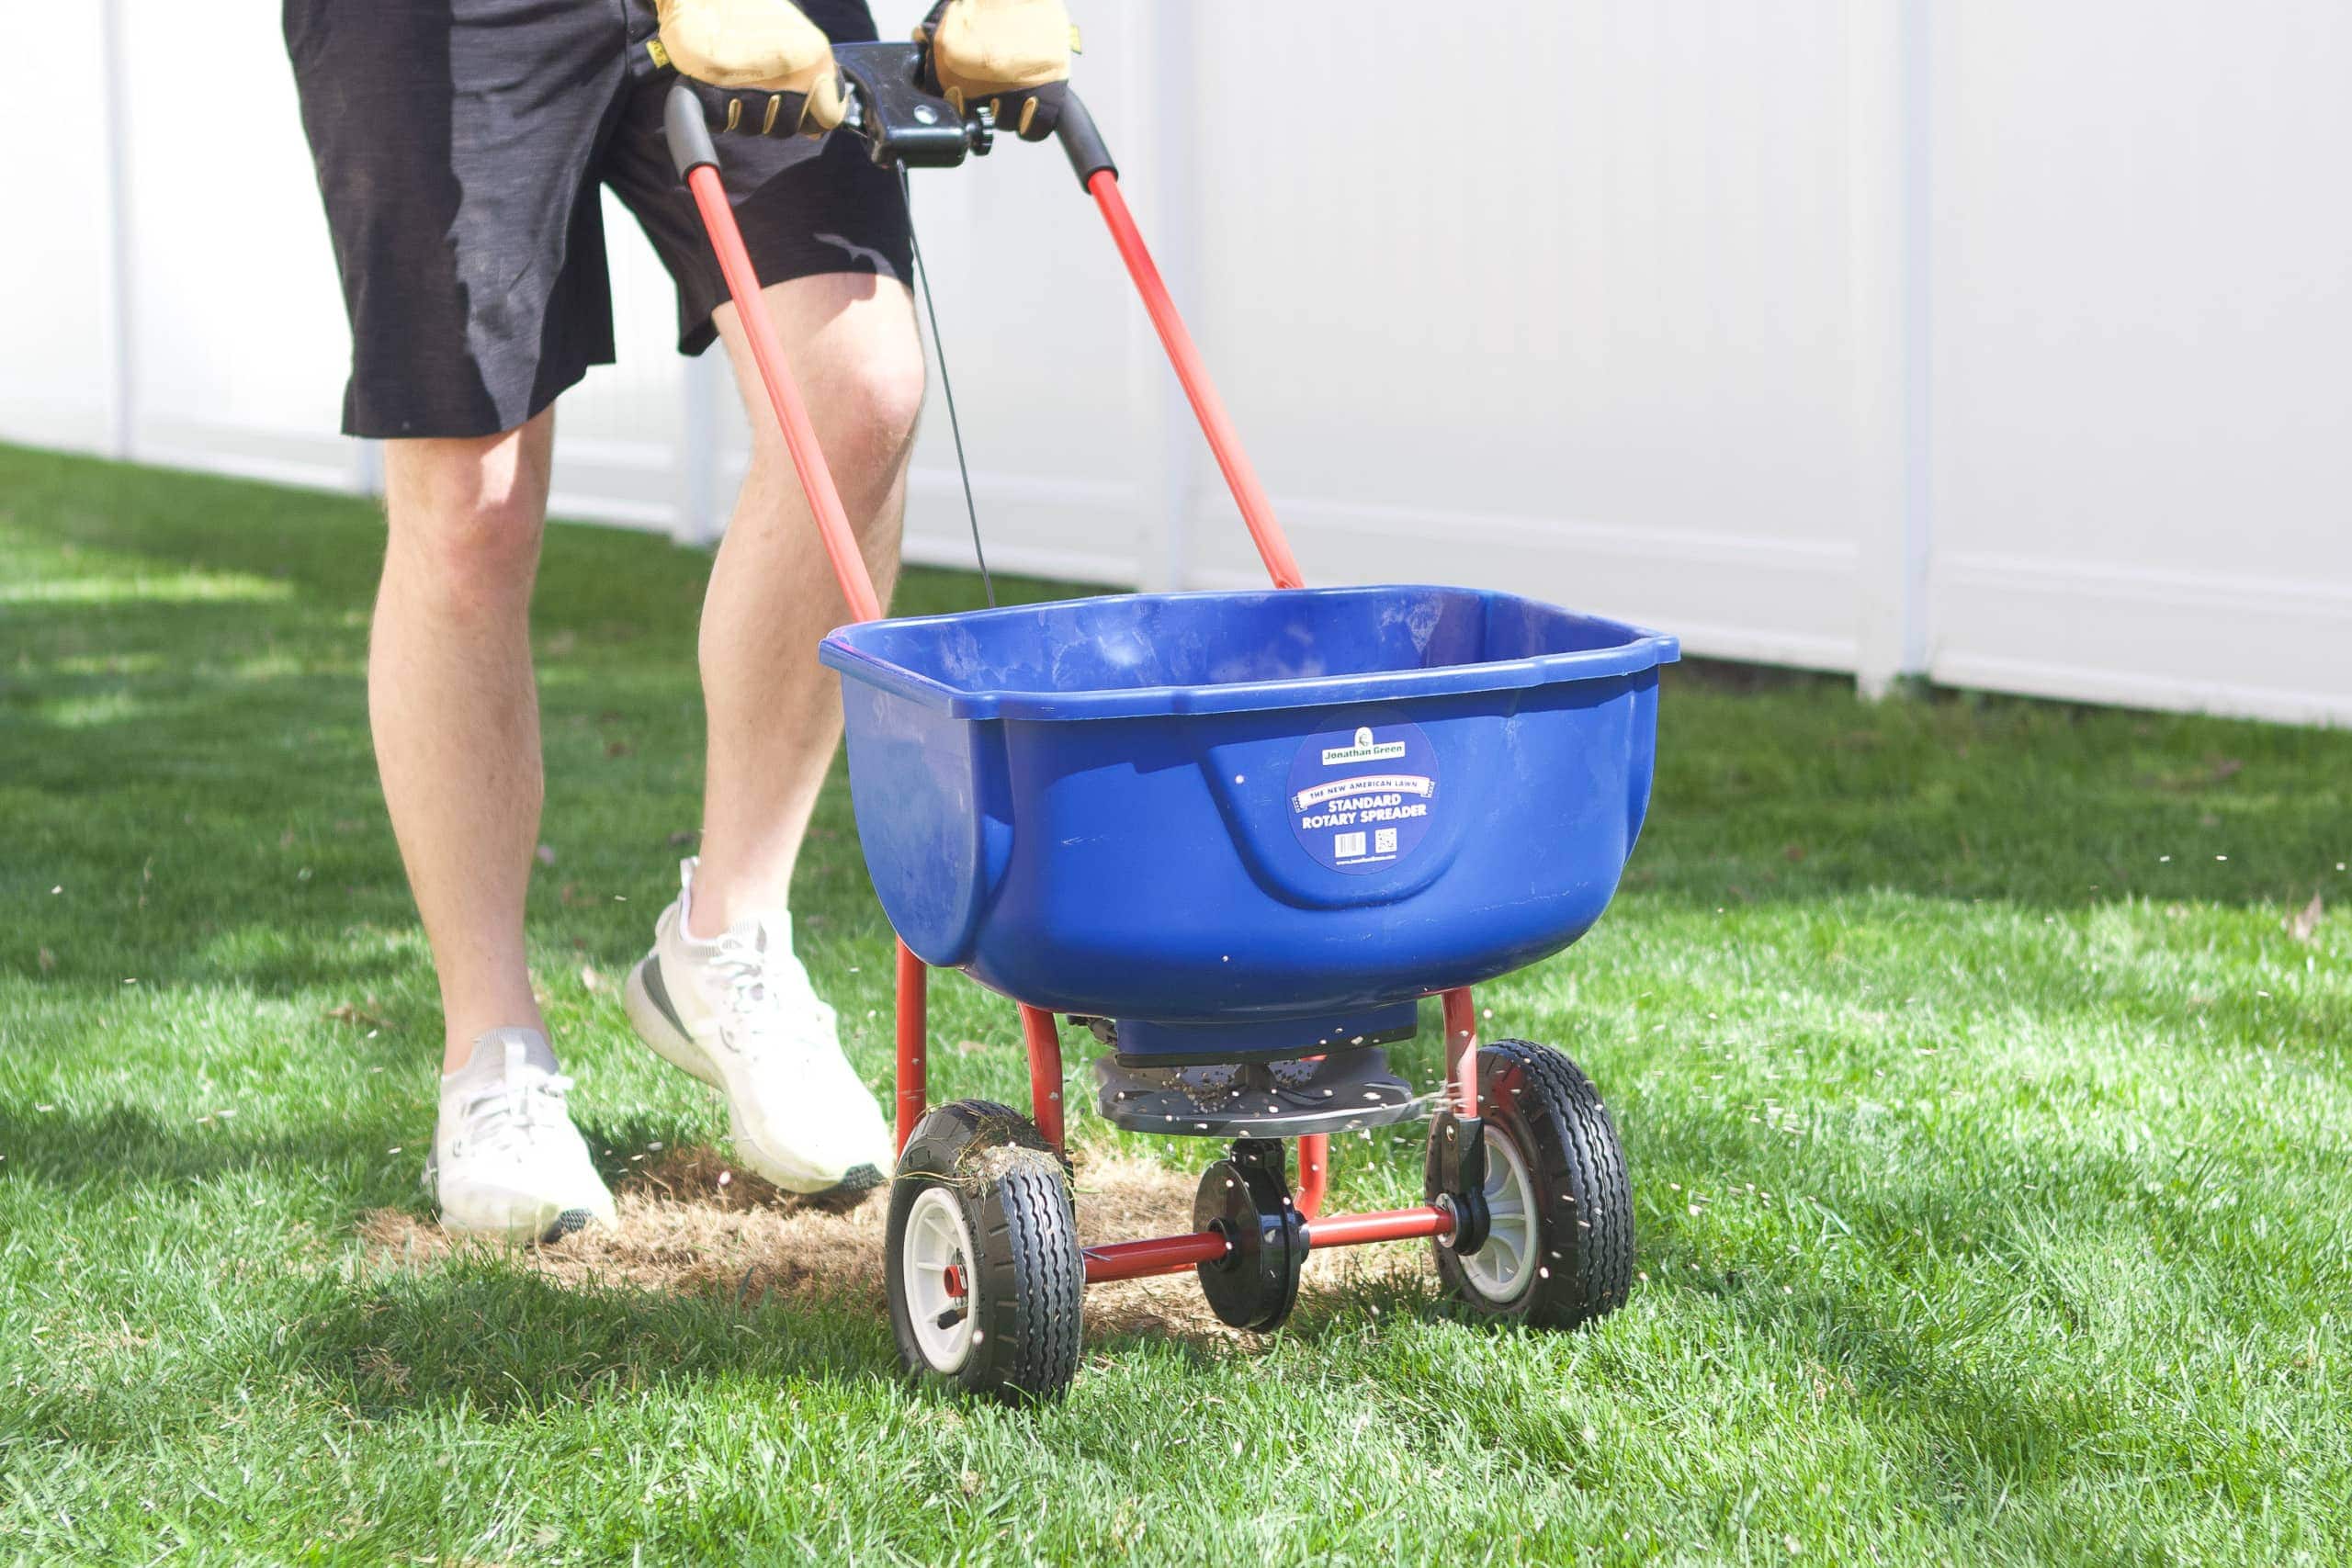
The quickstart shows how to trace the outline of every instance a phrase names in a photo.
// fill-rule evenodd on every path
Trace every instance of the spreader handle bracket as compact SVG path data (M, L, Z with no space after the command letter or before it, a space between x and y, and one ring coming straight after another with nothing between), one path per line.
M843 125L865 141L871 161L881 166L950 167L962 164L968 154L987 154L992 144L995 127L992 114L981 106L963 113L946 99L923 89L924 48L915 43L849 42L834 46L835 61L847 85L852 118Z

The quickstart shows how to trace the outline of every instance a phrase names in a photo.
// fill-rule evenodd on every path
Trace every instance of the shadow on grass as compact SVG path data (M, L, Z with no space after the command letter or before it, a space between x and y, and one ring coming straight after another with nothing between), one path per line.
M853 1277L776 1291L753 1269L735 1286L721 1281L693 1290L658 1291L593 1276L568 1280L487 1256L445 1259L420 1269L391 1268L395 1257L380 1253L357 1291L302 1325L292 1339L310 1371L329 1386L352 1384L363 1411L468 1408L503 1419L678 1384L745 1383L763 1395L790 1379L867 1380L893 1391L910 1388L878 1291ZM1214 1325L1189 1274L1166 1280L1158 1301L1137 1298L1135 1281L1089 1292L1084 1357L1089 1363L1170 1355L1189 1368L1205 1371L1266 1354L1266 1341ZM1308 1297L1283 1337L1310 1346L1375 1303L1391 1320L1448 1316L1431 1290L1360 1284Z
M351 1389L362 1414L465 1408L503 1420L684 1384L739 1384L767 1399L788 1380L856 1378L898 1382L898 1363L886 1322L854 1301L737 1302L724 1295L661 1293L621 1286L579 1287L487 1259L455 1261L430 1271L376 1270L346 1298L299 1325L288 1343L311 1376L330 1390Z
M340 1183L351 1181L355 1171L382 1164L386 1149L401 1142L401 1129L388 1117L349 1116L297 1132L257 1134L238 1131L235 1119L209 1116L180 1125L166 1124L147 1112L118 1106L87 1117L17 1104L0 1104L0 1145L9 1155L1 1180L40 1182L63 1191L109 1193L148 1183L198 1183L249 1170L336 1172Z
M426 1150L411 1108L396 1104L372 1115L363 1110L292 1131L254 1134L242 1129L235 1115L195 1117L185 1124L168 1123L145 1111L116 1106L90 1117L20 1104L0 1104L0 1148L8 1156L0 1180L40 1183L64 1192L114 1195L143 1185L204 1183L245 1172L301 1173L324 1179L339 1201L352 1209L387 1202L422 1212L424 1202L416 1177ZM677 1121L642 1112L613 1117L590 1110L579 1116L579 1125L603 1176L617 1185L636 1173L629 1155L677 1135ZM389 1040L352 1043L353 1073L375 1066L413 1068L413 1053Z

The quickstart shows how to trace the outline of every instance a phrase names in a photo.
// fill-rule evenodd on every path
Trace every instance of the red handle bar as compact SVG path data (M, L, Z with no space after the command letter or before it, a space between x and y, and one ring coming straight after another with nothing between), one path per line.
M880 618L882 608L772 321L760 304L760 287L715 163L695 163L685 176L735 303L761 377L852 616L860 621ZM1088 175L1085 182L1109 229L1274 584L1284 589L1303 586L1301 571L1195 344L1181 319L1125 201L1114 170L1104 166Z

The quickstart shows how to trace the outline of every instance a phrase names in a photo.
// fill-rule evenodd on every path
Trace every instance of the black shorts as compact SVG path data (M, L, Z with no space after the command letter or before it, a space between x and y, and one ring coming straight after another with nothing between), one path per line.
M647 234L676 285L681 352L700 354L715 336L709 315L727 294L718 265L663 142L661 111L668 83L642 47L655 27L647 0L284 0L284 27L345 293L354 344L343 430L374 437L481 436L519 426L616 351L598 185L610 186ZM910 278L909 224L895 177L869 163L855 138L738 138L725 141L723 175L762 282L856 271ZM803 9L836 41L874 39L875 26L863 0L802 0Z

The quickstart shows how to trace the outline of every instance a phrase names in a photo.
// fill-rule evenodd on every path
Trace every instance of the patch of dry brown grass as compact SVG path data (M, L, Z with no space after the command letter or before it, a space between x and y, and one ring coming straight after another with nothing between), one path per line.
M594 1228L553 1244L512 1249L512 1258L556 1280L581 1288L622 1286L672 1294L729 1295L743 1304L767 1298L851 1303L879 1314L887 1312L883 1269L886 1193L849 1207L800 1200L729 1164L719 1150L702 1148L670 1152L632 1170L615 1188L619 1224ZM1188 1229L1195 1177L1133 1157L1080 1156L1076 1184L1081 1241L1089 1245ZM1094 1336L1144 1335L1204 1342L1252 1340L1216 1320L1192 1274L1097 1286L1087 1294L1086 1323ZM357 1229L375 1264L424 1269L478 1243L455 1237L409 1211L387 1208L364 1214ZM1382 1280L1423 1275L1429 1268L1421 1247L1351 1248L1316 1256L1308 1264L1302 1301Z

